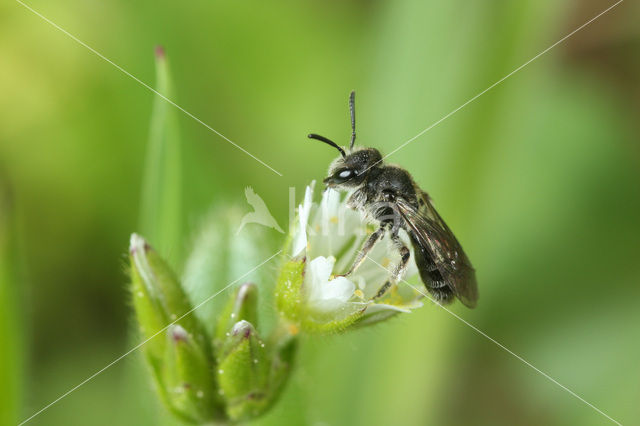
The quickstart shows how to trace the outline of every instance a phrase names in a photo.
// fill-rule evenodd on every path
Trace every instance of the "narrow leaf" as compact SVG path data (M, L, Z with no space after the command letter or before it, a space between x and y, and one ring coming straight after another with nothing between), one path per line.
M0 351L0 398L0 424L16 424L19 420L19 414L21 399L21 385L20 381L22 366L22 335L18 312L18 297L16 271L16 258L15 223L13 219L13 207L11 197L7 189L0 180L0 339L4 342L3 347Z
M181 243L182 196L181 179L181 143L175 108L160 96L155 95L145 165L141 198L140 219L140 230L158 250L174 264L180 261ZM156 91L170 99L172 95L172 85L166 56L163 48L156 48Z

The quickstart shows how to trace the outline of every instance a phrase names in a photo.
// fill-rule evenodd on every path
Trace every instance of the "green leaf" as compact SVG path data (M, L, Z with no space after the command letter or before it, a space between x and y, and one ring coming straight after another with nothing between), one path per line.
M13 208L12 199L6 187L0 184L0 338L4 343L3 348L0 352L0 384L0 424L18 424L22 392L20 377L22 372L22 329L18 313L18 302L16 270L15 271L16 259L15 222L13 218Z
M154 101L144 172L140 212L140 230L174 265L181 260L180 254L182 246L181 230L182 222L182 196L181 143L175 107L157 94ZM172 88L169 68L164 50L156 48L156 90L165 97L172 98Z

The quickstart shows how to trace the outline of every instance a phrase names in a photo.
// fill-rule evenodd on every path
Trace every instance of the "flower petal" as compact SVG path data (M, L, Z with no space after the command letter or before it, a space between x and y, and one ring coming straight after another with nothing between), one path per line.
M338 309L344 304L353 296L355 289L355 284L345 277L338 277L329 281L335 262L335 258L319 256L311 261L308 265L306 280L308 287L308 302L311 307L315 309L324 311Z
M335 262L335 258L331 257L327 257L319 256L312 260L309 264L308 268L309 268L308 272L307 272L311 280L312 288L314 290L320 289L322 283L327 282L332 272L333 266Z
M346 278L344 277L338 277L334 279L327 282L325 286L324 295L324 299L337 299L343 302L345 302L350 299L353 295L355 290L355 284Z
M303 250L305 250L307 246L307 226L311 209L313 204L313 192L316 181L312 181L310 185L306 188L304 201L303 204L299 205L298 212L298 217L299 221L293 241L292 252L293 256L297 256L301 254Z

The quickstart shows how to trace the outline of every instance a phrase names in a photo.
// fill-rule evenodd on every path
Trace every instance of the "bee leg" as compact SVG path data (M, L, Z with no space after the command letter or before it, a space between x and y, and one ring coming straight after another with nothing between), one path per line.
M410 257L410 252L406 245L403 243L398 234L399 230L399 226L395 226L392 230L391 236L391 240L398 250L401 258L399 263L393 272L392 279L395 283L401 280L407 268Z
M388 280L389 281L386 281L384 285L380 288L376 294L371 300L375 300L383 296L391 286L392 284L392 282Z
M372 233L367 240L360 251L359 251L357 256L349 270L344 274L337 276L347 276L353 273L362 263L368 254L385 232L384 226L381 226L378 230Z
M385 294L390 287L400 281L406 270L410 256L410 251L406 246L400 239L396 231L391 237L392 241L399 251L401 258L400 263L397 265L392 273L391 279L386 281L384 285L380 288L376 294L372 299L373 300L380 298L385 295Z

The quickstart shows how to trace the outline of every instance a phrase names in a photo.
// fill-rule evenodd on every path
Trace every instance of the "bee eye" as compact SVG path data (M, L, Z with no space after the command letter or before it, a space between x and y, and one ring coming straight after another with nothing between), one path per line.
M351 177L353 173L352 170L347 169L340 172L339 172L338 176L343 179L346 179Z

